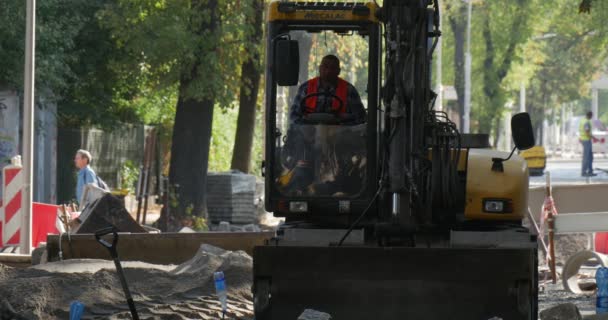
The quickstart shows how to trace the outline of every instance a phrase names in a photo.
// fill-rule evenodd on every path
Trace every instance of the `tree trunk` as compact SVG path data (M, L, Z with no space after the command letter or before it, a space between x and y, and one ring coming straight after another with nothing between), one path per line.
M490 26L490 13L487 8L484 13L484 17L482 33L485 45L485 57L483 63L483 91L488 101L488 106L491 111L485 116L479 118L480 130L482 126L488 133L492 129L491 124L495 122L496 134L495 142L498 138L498 128L503 115L505 101L504 96L504 91L501 87L502 82L510 70L517 46L522 41L519 35L526 27L526 20L528 16L523 8L513 21L508 44L501 61L497 61L495 48ZM520 0L520 7L526 5Z
M177 207L170 206L171 214L162 221L166 231L178 231L183 225L182 220L197 217L207 218L205 195L210 142L212 128L213 110L214 101L210 99L199 101L191 99L185 99L180 96L178 100L172 140L169 180L174 189L177 202Z
M252 48L249 53L249 58L242 64L240 93L239 102L239 110L233 155L230 167L248 174L250 170L251 156L255 126L256 107L261 73L259 64L260 56L258 48ZM264 0L254 0L255 17L252 23L254 27L250 45L254 47L261 43L264 4Z
M454 37L454 42L455 46L454 51L454 75L455 73L454 85L457 96L457 101L456 105L460 118L458 123L460 129L464 128L464 100L465 96L464 91L464 68L465 64L464 59L464 52L466 23L467 7L463 5L459 4L458 12L458 16L452 15L449 17L449 21Z
M231 168L248 174L250 170L251 154L255 127L256 105L258 95L260 78L260 72L252 60L249 60L242 65L241 85L239 103L239 110L235 140L231 164Z
M494 118L495 124L495 130L493 140L493 144L492 146L496 149L498 149L499 138L500 136L502 117L500 116L498 116ZM511 138L505 135L504 138L505 139L509 139Z
M187 93L191 84L201 77L207 77L208 75L199 73L199 67L204 64L205 51L200 54L189 69L182 72L179 83L179 93L173 130L169 176L170 190L175 191L170 196L176 199L170 199L168 208L163 208L158 224L159 228L164 231L178 231L183 226L190 226L195 223L197 218L207 218L207 214L205 196L210 144L215 97L211 95L200 99L191 98ZM218 25L217 16L217 0L209 0L205 1L193 1L192 9L204 11L209 15L209 19L202 21L194 31L202 37L207 33L212 34L216 31ZM178 201L176 206L174 200Z

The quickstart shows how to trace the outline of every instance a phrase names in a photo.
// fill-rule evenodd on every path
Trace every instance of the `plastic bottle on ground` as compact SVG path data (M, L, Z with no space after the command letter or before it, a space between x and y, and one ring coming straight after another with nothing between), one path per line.
M73 301L70 305L70 310L69 319L72 320L80 320L84 311L84 307L85 308L84 304L79 301Z
M600 267L596 272L596 283L597 287L596 300L596 314L601 314L608 313L608 268L604 267Z
M217 295L222 307L223 314L225 314L227 310L227 293L225 281L223 271L219 271L214 273L214 277L216 292Z

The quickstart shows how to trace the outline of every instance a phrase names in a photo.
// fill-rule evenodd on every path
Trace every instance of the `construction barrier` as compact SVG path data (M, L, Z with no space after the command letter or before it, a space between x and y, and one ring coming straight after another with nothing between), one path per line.
M608 232L597 232L595 235L594 243L595 247L595 251L604 254L608 254Z
M47 242L47 235L52 234L56 235L65 231L62 223L59 218L61 213L61 207L57 205L33 202L32 207L33 214L32 217L32 246L37 247L42 242Z
M32 202L32 209L33 213L32 218L32 247L38 247L41 242L47 242L47 234L58 234L61 232L65 232L63 225L58 217L60 216L61 211L61 207L56 205ZM4 243L1 241L3 233L2 226L0 224L0 247L8 245L18 245L20 240L18 232L16 239L11 239L11 243ZM16 241L14 244L12 240Z
M3 168L3 193L0 211L0 247L9 245L14 246L19 245L23 212L22 207L22 194L23 184L22 167L18 164L12 164ZM42 242L46 242L46 238L48 234L59 234L63 229L63 225L59 219L61 206L34 202L32 205L32 246L36 247Z
M579 251L568 258L563 268L561 277L564 288L572 293L585 294L590 293L578 286L578 275L580 267L591 261L597 262L603 266L608 266L608 256L604 255L608 252L608 203L605 198L608 193L608 184L602 183L582 185L578 184L558 185L552 186L549 177L545 186L530 188L529 199L529 209L542 208L540 215L534 215L529 211L529 219L539 236L539 240L547 256L547 264L551 272L552 279L555 284L557 277L555 266L555 257L553 236L558 234L583 233L590 235L593 239L586 250ZM544 224L547 223L548 243L544 242L545 229Z
M2 207L3 211L2 228L2 245L18 245L19 243L20 229L22 221L22 195L23 183L22 166L12 164L4 167L3 170L3 194Z

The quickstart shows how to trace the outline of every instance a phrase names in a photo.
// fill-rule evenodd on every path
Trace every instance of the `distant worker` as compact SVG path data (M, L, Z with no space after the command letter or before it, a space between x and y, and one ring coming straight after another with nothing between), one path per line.
M597 176L593 171L593 161L592 140L596 138L592 134L592 122L593 113L589 111L586 115L586 117L581 120L579 126L579 140L581 143L583 148L582 167L581 175L586 177L593 176Z
M310 114L315 113L325 113L334 114L340 124L359 124L365 122L365 110L359 94L354 86L346 81L338 77L340 73L340 60L334 55L326 55L322 60L319 66L319 76L315 78L311 79L300 85L295 98L291 106L289 115L290 123L306 123Z
M76 200L80 203L85 184L93 183L97 184L97 176L93 169L90 166L92 159L90 152L81 149L76 152L74 160L75 165L79 170L77 176L76 195L77 199Z

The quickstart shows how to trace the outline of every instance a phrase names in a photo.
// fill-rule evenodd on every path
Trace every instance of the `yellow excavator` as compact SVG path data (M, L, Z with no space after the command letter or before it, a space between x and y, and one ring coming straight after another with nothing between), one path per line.
M265 76L265 160L263 164L266 210L285 219L271 241L254 248L254 304L256 320L296 319L306 308L328 313L335 319L537 319L537 237L521 225L527 211L528 169L525 161L516 154L483 148L488 144L474 135L461 134L445 113L434 108L435 93L431 89L431 60L440 32L437 0L386 0L381 8L375 3L323 2L271 2L268 7ZM333 54L341 59L342 76L358 90L365 112L365 120L357 122L343 122L335 110L344 110L350 102L336 91L298 92L298 85L315 76L320 57ZM520 151L533 147L534 139L528 113L514 115L511 121L514 144ZM308 99L330 101L330 107L309 110L305 121L294 121L292 115L310 107Z

